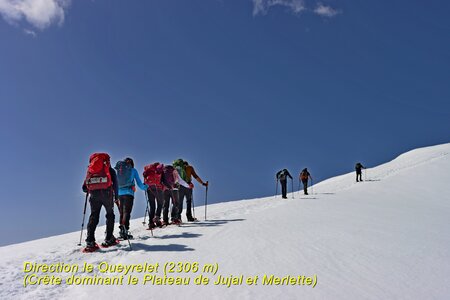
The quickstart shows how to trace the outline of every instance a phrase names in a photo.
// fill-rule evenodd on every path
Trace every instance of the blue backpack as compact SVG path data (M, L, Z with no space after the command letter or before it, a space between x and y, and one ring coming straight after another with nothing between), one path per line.
M118 186L120 188L128 188L134 186L134 179L132 176L132 171L133 167L131 165L124 161L118 161L116 164L115 168L117 172L117 176Z

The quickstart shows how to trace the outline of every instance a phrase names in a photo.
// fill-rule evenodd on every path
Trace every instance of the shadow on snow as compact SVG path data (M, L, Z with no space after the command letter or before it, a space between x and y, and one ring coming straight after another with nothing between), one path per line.
M180 225L181 228L198 227L211 227L220 226L226 224L230 222L235 222L244 221L246 220L241 218L239 219L224 219L214 220L200 221L187 223L183 223L181 227Z
M177 252L194 251L195 249L187 247L186 245L177 244L159 245L149 245L141 243L132 243L133 250L140 250L156 252L168 252L166 251L173 252Z
M159 236L155 236L154 238L159 239L165 239L182 238L196 238L201 236L203 234L192 233L184 232L180 234L175 234Z

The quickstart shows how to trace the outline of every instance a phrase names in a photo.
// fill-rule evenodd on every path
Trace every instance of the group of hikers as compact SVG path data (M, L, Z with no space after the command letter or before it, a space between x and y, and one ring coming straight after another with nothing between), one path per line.
M184 198L186 198L186 218L189 223L197 220L192 213L193 190L194 186L192 178L202 185L208 187L208 181L204 182L197 174L194 168L186 161L182 159L177 159L170 165L157 162L145 166L143 173L143 183L138 172L134 167L134 162L132 158L128 157L116 163L114 169L111 165L110 156L106 153L95 153L90 156L88 169L82 188L86 195L84 213L85 215L88 197L91 211L87 227L86 247L84 251L89 252L94 251L100 247L96 244L95 231L98 224L101 207L105 207L106 213L106 234L105 241L100 245L107 247L117 244L119 240L113 235L115 219L114 210L115 203L119 210L119 234L121 239L128 240L133 238L129 231L131 214L137 185L141 190L145 191L147 202L147 211L149 218L148 229L165 226L171 224L181 224ZM279 180L282 190L282 198L287 200L287 178L294 179L286 168L276 173L277 187ZM303 184L304 195L308 195L308 180L314 180L306 167L299 173L299 179ZM360 163L355 166L357 182L362 181L362 169L366 168Z
M287 169L282 169L276 173L277 188L278 190L278 182L280 182L282 193L282 197L283 199L287 199L287 181L289 177L292 181L294 179L293 178ZM307 192L308 185L308 181L310 178L312 183L312 178L310 174L307 169L308 168L304 168L300 173L299 175L299 179L303 184L304 195L308 195L308 190Z
M277 188L278 190L278 183L279 181L281 186L282 192L282 198L287 200L287 184L288 176L292 181L293 178L287 169L282 169L276 173ZM303 187L304 195L308 195L308 190L307 192L309 178L312 186L312 179L311 175L305 167L299 174L299 181L302 181ZM358 162L355 166L356 178L356 182L362 182L362 169L366 169L362 164Z
M95 240L95 231L98 224L101 207L104 206L106 211L106 236L102 246L107 247L118 243L118 239L113 235L115 219L114 210L114 202L119 210L119 234L121 239L126 240L134 238L129 232L130 219L137 185L141 190L145 191L148 204L147 209L149 219L148 228L162 227L171 224L180 224L182 220L183 202L186 197L186 218L189 223L197 220L192 214L192 191L194 187L192 177L204 186L208 186L208 182L204 182L197 174L191 165L182 159L175 160L172 165L167 165L157 162L145 166L143 173L144 183L140 178L138 172L134 167L134 160L128 157L123 160L117 162L114 168L110 164L110 156L106 153L95 153L90 156L88 170L82 188L86 195L85 209L89 197L91 212L87 227L86 252L95 251L99 247ZM169 212L170 204L172 207L170 213L170 223L169 220Z

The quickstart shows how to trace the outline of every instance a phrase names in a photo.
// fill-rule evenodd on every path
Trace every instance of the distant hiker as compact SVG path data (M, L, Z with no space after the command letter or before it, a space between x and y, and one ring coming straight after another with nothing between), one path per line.
M114 226L114 204L113 199L118 199L118 185L116 173L110 166L110 156L106 153L95 153L90 156L87 174L84 182L82 188L85 193L89 193L90 213L89 221L87 226L86 251L94 251L99 248L95 241L95 231L99 221L99 217L102 205L105 207L106 213L106 234L105 241L101 244L104 246L110 246L116 244L117 241L113 234Z
M120 225L119 224L120 232L120 237L126 240L134 237L128 233L129 229L129 222L133 206L134 198L134 194L136 190L135 185L135 181L140 189L145 191L149 187L145 184L143 184L136 169L134 167L134 160L128 157L122 161L118 161L115 167L117 171L117 175L119 190L118 189L119 199Z
M312 182L312 178L310 174L307 169L308 168L305 168L300 172L299 177L299 178L303 184L303 188L305 196L306 195L308 195L307 189L308 185L308 180L310 177Z
M287 177L291 178L292 180L292 177L288 171L287 169L284 169L277 172L276 176L277 182L279 179L282 189L282 197L283 199L287 199Z
M183 209L183 202L186 197L186 216L188 222L192 222L197 220L192 213L193 191L194 185L192 182L192 177L194 177L198 182L204 186L207 186L207 183L203 182L201 178L197 174L193 166L189 165L188 162L181 159L176 159L173 164L177 170L183 180L190 186L187 188L181 185L179 189L179 214L181 220L181 216Z
M189 186L180 176L175 168L171 165L165 165L163 171L163 175L161 181L164 187L164 194L163 217L163 222L168 225L168 213L170 204L170 200L172 200L172 204L171 219L172 223L177 224L181 224L181 216L180 216L178 200L179 198L179 189L182 185L184 188L188 188Z
M356 176L356 182L363 181L362 178L362 169L366 169L362 164L358 162L355 166Z
M158 162L145 166L143 175L144 177L144 182L148 185L147 194L147 199L150 208L149 213L149 223L148 228L151 229L155 228L156 226L161 227L162 225L160 218L164 203L164 195L163 191L164 187L162 183L162 179L164 167L164 165Z

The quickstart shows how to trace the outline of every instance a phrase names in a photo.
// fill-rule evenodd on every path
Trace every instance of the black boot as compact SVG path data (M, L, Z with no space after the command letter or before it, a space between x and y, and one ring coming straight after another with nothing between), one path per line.
M121 225L119 226L120 232L119 230L119 235L121 239L126 240L127 238L127 236L125 228L123 225Z
M115 245L119 242L117 240L113 235L112 237L104 241L102 244L103 247L107 247Z

